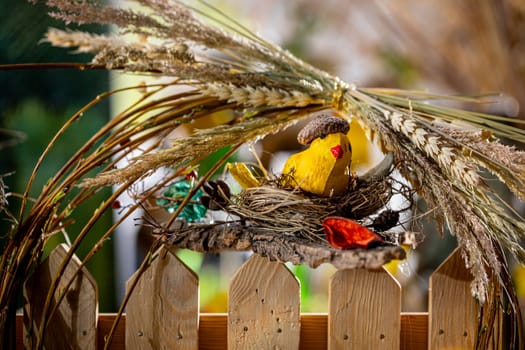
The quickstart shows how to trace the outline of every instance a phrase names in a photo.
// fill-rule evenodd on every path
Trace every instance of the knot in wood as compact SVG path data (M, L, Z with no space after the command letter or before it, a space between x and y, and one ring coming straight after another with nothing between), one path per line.
M307 124L298 134L297 139L299 143L303 145L307 145L311 143L314 139L319 138L323 138L330 134L336 133L340 133L347 134L350 128L349 123L342 119L337 117L326 115L321 115Z

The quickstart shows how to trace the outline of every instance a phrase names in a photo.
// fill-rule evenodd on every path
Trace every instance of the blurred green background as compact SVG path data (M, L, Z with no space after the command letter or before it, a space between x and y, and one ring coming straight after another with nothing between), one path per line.
M0 71L0 83L3 88L0 97L0 137L3 142L10 141L19 142L14 146L0 148L0 174L13 173L3 179L11 192L19 193L23 191L38 157L54 135L68 118L99 93L108 90L108 73L104 71L94 71L84 72L68 69L36 69ZM0 0L0 64L43 62L84 62L91 59L87 56L69 53L65 50L54 48L40 41L49 27L63 27L62 23L48 17L45 5L32 5L22 0ZM34 184L30 194L35 197L41 188L83 143L91 135L106 122L109 116L109 107L106 101L93 108L67 132L50 154ZM99 296L100 310L112 310L116 308L115 298L112 292L114 285L112 262L113 252L111 241L108 241L97 255L87 266L98 282L100 291ZM109 194L110 189L99 193L81 208L75 218L76 222L67 229L72 240L101 200ZM78 254L81 259L88 250L89 246L94 244L96 235L90 235L87 241L81 247ZM111 216L107 214L94 230L102 232L104 228L111 224ZM16 213L18 202L16 198L10 198L12 212ZM8 223L4 221L0 223L0 232L6 232ZM51 246L64 239L58 234L50 243ZM21 136L11 135L14 130ZM91 28L98 31L102 28Z

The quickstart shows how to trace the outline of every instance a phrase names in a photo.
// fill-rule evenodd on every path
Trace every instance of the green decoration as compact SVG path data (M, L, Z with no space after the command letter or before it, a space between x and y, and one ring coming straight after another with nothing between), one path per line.
M191 180L183 180L178 182L171 184L163 194L163 198L157 199L157 204L165 208L170 213L174 213L179 207L181 202L193 188ZM207 208L200 203L200 198L205 194L200 188L193 196L190 201L183 209L177 217L184 219L188 222L194 222L201 221L205 216L207 212Z

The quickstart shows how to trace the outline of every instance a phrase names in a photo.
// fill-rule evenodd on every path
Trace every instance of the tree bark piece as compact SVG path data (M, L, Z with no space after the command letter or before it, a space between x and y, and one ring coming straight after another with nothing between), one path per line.
M263 256L267 256L271 261L290 262L294 264L305 264L311 267L316 267L323 263L329 263L339 269L365 268L370 269L376 269L395 259L404 259L406 255L405 251L399 246L387 245L366 249L358 249L342 250L331 247L325 242L308 240L294 236L268 230L263 230L238 224L229 223L227 224L190 226L172 234L169 241L176 246L202 252L220 252L226 250L251 250Z

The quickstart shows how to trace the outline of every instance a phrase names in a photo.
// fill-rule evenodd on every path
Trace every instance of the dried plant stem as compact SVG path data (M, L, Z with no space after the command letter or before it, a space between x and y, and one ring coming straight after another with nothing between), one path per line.
M148 250L144 259L141 264L138 268L134 275L134 277L130 284L122 302L118 309L117 314L109 331L106 337L104 345L104 350L110 349L111 344L119 322L123 314L132 292L135 288L140 278L150 265L155 257L154 253L156 252L161 245L161 237L153 242Z
M116 161L108 161L111 157L124 150L121 157L155 135L164 135L181 123L174 123L170 117L169 113L161 112L158 118L147 128L138 128L132 125L145 108L137 103L136 107L112 120L89 140L62 168L46 185L29 214L21 223L17 230L19 234L23 233L21 245L17 245L14 240L10 241L2 257L3 274L7 277L2 279L2 305L6 305L6 300L12 300L12 294L20 287L16 282L19 276L26 275L29 268L40 256L39 252L47 235L57 231L56 227L61 226L65 218L70 215L70 211L95 193L95 189L82 189L61 213L57 213L58 207L63 199L80 180L84 176L97 166L105 164L106 169L112 167ZM22 199L22 208L25 208L30 187L45 157L56 142L76 120L81 117L83 112L101 100L113 94L131 89L137 89L143 87L137 86L105 93L91 102L69 120L52 140L37 163ZM100 216L95 214L85 227L74 244L70 253L71 256L80 242ZM95 150L89 155L85 157L96 143L114 130L118 130L117 137L108 138ZM165 109L164 105L158 106L154 102L146 106L146 110ZM47 313L52 294L48 294L45 307ZM42 323L40 329L41 333L46 329L46 323ZM155 93L170 85L165 84L157 89ZM150 147L149 150L158 147L158 143ZM191 109L194 105L189 104L186 110ZM146 96L144 100L151 97L153 93ZM106 202L105 209L112 202ZM179 115L185 114L184 109ZM176 100L181 96L176 96Z
M159 236L150 247L143 261L135 274L133 279L126 292L124 299L121 304L117 313L117 316L107 336L104 349L106 349L110 346L114 333L129 299L135 288L140 278L155 257L154 254L158 249L162 242L163 236ZM220 158L200 180L188 194L184 198L165 225L166 228L171 227L174 221L180 214L186 205L200 188L204 182L208 180L227 159L234 153L235 153L242 144L241 143L234 146ZM164 185L169 181L163 180L161 185ZM155 190L157 190L161 187L155 185ZM147 194L144 198L150 198Z
M115 94L131 90L142 88L142 86L133 86L111 91L101 94L84 106L67 121L54 136L38 159L30 177L23 195L20 209L19 220L20 222L26 205L28 195L34 180L41 166L44 159L48 156L49 152L54 146L57 140L68 130L70 126L80 118L91 108L105 99ZM58 180L65 174L80 157L83 154L88 150L105 134L113 128L116 123L120 122L120 118L116 118L105 127L98 131L97 134L92 136L90 141L89 141L71 157L65 165L57 173L49 183L47 183L40 194L39 198L43 198L48 195L48 191L57 185ZM135 103L138 104L142 101L140 100ZM35 202L39 202L38 198Z
M37 68L42 69L74 69L82 71L86 70L101 69L105 69L104 65L98 65L87 63L79 63L57 62L53 62L51 63L24 63L8 64L4 64L0 65L0 71L25 70L25 69L32 70Z
M38 333L43 335L39 345L44 344L45 329L46 329L50 320L66 294L64 293L60 294L53 307L50 310L50 303L56 291L56 289L65 269L68 265L74 253L82 241L84 240L94 224L98 221L101 216L110 209L112 204L121 194L129 189L129 185L123 184L107 199L103 202L94 215L84 227L70 247L68 253L58 269L51 283L43 309L42 314L48 316L42 318L41 329ZM68 289L73 282L80 271L95 254L121 223L132 215L136 210L142 206L149 196L158 191L175 178L181 175L181 172L175 172L157 184L148 190L142 201L138 201L126 210L99 239L95 245L90 250L82 261L78 268L69 281L65 284L64 289Z
M466 263L474 275L473 292L481 302L500 295L498 291L505 290L514 304L514 290L506 287L508 272L501 247L505 247L521 262L525 262L525 250L520 244L525 228L525 221L517 215L492 190L480 171L487 169L520 198L525 200L525 152L498 143L497 137L503 137L525 145L525 131L510 124L525 125L524 121L427 104L444 97L424 92L389 89L359 88L315 68L261 38L216 9L205 4L206 11L177 1L135 0L141 9L116 8L89 1L45 0L54 10L51 15L66 22L114 24L120 31L108 36L76 31L48 30L47 40L55 46L72 48L95 55L89 64L46 64L42 67L73 67L81 69L108 69L160 76L174 77L172 83L147 85L150 90L96 132L71 158L46 185L27 214L30 190L48 152L76 120L101 100L127 89L116 90L102 94L79 111L58 132L38 160L21 200L22 209L0 261L1 280L0 307L7 308L20 282L40 256L43 243L49 236L63 228L73 210L105 186L123 184L118 193L163 166L175 169L149 191L134 198L137 202L125 215L130 215L139 205L154 197L153 188L158 190L177 174L196 165L215 151L233 146L227 153L232 154L240 145L280 131L316 111L332 109L348 120L355 119L393 155L395 167L424 198L441 231L448 227L456 236ZM168 142L164 139L179 126L224 110L232 110L229 121ZM286 220L287 213L276 212L284 207L284 203L274 203L261 222L249 221L280 233L288 229L284 223L301 224L300 220ZM226 158L223 158L199 180L166 223L157 225L164 234L168 231L192 196ZM381 191L376 196L366 191L356 193L371 200L357 209L370 216L393 192ZM72 245L70 257L104 210L109 209L109 199L102 204ZM162 243L160 238L154 243L141 267L139 275L146 269L156 249ZM47 316L55 311L49 307L58 281L58 276L46 300ZM140 156L132 156L127 167L117 168L118 162L141 150ZM478 99L460 97L445 97L451 101L472 103ZM523 335L517 332L516 345L523 345ZM100 239L89 253L89 259L102 243ZM498 275L498 288L492 289L493 275ZM494 315L489 312L482 316L492 324ZM240 216L250 213L238 202ZM115 229L115 225L101 236L104 240ZM45 332L47 320L40 323L39 332ZM159 95L172 87L182 90ZM255 200L252 204L260 210L262 202ZM478 338L486 345L490 336ZM251 248L255 251L263 251L256 243ZM75 186L82 187L77 194L72 191ZM278 256L285 248L275 247ZM141 90L144 86L134 86L128 89Z
M116 198L126 190L129 184L125 184L116 191L105 201L101 205L85 225L82 230L70 246L64 259L59 266L56 273L51 282L42 310L42 314L43 316L37 333L43 335L37 339L36 348L39 349L43 347L46 330L54 312L65 295L65 293L62 294L54 307L49 311L54 296L60 280L64 272L80 244L92 227L98 220L103 213L108 209ZM84 262L82 262L77 271L67 284L66 291L72 283L82 267L84 266ZM45 316L49 314L49 318Z

